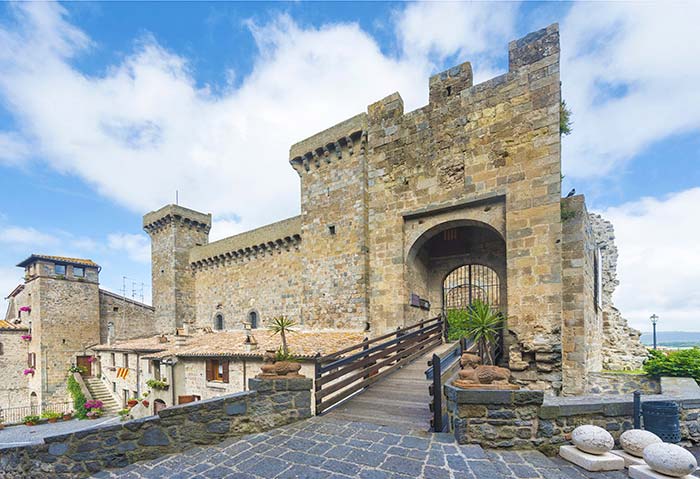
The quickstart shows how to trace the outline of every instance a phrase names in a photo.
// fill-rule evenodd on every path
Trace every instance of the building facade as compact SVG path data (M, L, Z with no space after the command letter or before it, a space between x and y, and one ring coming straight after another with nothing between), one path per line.
M152 307L119 296L99 288L99 265L90 260L43 255L32 255L17 266L25 269L25 280L8 295L8 308L0 332L0 346L7 354L0 355L1 367L0 372L0 408L21 407L69 401L66 386L67 371L74 364L90 369L91 347L104 342L156 334Z

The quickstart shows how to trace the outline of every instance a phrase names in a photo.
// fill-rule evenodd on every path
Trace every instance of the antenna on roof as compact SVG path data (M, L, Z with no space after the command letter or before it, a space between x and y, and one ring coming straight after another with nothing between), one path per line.
M177 189L176 190L176 196L175 194L176 198L175 204L178 205L179 205L179 193Z

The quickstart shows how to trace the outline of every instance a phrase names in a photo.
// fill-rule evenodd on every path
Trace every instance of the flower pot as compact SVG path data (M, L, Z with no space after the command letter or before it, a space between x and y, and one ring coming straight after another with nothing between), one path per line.
M56 423L58 419L59 418L50 418L46 421L49 423Z
M24 424L27 426L35 426L36 424L36 422L25 422Z
M72 419L72 415L70 414L66 414L62 416L63 421L68 421Z
M126 402L129 408L132 408L138 404L138 401L134 400L130 400Z
M5 424L0 423L0 430L3 430L5 426L3 425Z
M148 407L149 407L150 404L148 400L143 400L142 402L143 406Z

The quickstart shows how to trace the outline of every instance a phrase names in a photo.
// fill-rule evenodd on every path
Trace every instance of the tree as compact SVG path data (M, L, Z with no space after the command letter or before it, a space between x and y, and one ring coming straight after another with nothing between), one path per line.
M295 322L285 316L280 316L273 318L271 323L270 328L274 334L279 334L281 338L282 344L282 351L285 356L289 356L286 334L292 332L296 332L292 328L296 326Z

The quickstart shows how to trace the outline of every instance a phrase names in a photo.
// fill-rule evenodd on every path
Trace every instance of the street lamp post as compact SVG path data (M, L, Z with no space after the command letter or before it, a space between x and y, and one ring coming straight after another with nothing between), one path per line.
M656 327L659 317L655 314L653 314L650 318L653 328L653 349L656 350L657 348L657 342Z

